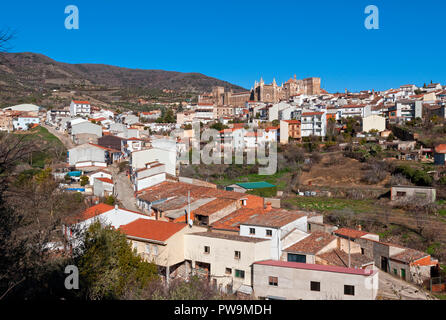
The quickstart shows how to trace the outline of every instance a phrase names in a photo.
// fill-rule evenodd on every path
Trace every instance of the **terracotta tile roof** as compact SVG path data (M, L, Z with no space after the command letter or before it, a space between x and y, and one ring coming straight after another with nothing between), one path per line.
M446 144L440 144L435 147L435 152L438 153L446 153Z
M389 259L396 260L407 263L413 262L422 258L423 258L430 255L429 254L416 250L409 248L408 248L402 252L398 253L389 257L391 258Z
M160 203L153 204L152 207L158 211L166 211L178 209L182 208L187 205L187 196L176 196L178 197L173 197L173 198ZM195 199L191 198L191 203L195 201Z
M113 152L120 152L122 151L118 150L110 148L95 144L91 143L89 143L90 145L106 150Z
M164 242L172 236L187 226L187 224L179 223L168 222L155 220L151 220L140 218L126 225L121 226L120 229L123 233L129 236L134 237L140 238L148 240L152 240Z
M282 120L290 124L299 124L302 123L298 120Z
M325 247L333 241L336 240L336 237L328 233L324 232L313 232L308 236L300 241L289 247L283 251L290 252L296 252L312 254L316 254Z
M89 103L91 102L87 101L73 100L74 103L79 104L91 104Z
M358 230L354 229L346 228L341 228L334 231L335 234L343 236L348 237L355 239L360 238L363 236L368 234L368 232Z
M321 115L324 113L322 112L306 112L301 114L303 115L301 116L308 116Z
M214 188L204 187L185 183L181 182L173 182L167 181L151 187L139 191L137 197L142 200L152 202L159 200L166 199L170 197L177 196L187 196L189 190L190 192L191 198L199 199L200 198L223 198L227 199L236 200L242 199L247 197L246 194L237 192L221 190Z
M106 183L113 184L113 181L111 179L102 177L97 177L99 178L95 178L98 180Z
M218 198L216 199L211 201L201 206L195 210L193 211L194 215L208 216L221 210L232 205L234 205L237 200L234 200L222 198Z
M272 209L265 214L254 216L245 221L243 224L248 225L263 226L275 228L279 228L288 224L300 218L305 216L305 214L294 212L287 211L282 209Z
M114 207L113 206L102 203L101 203L87 209L75 218L75 219L83 221L94 217L114 209Z
M322 253L324 254L317 255L317 257L323 259L327 264L337 266L344 267L348 267L348 253L338 249L335 249L328 252ZM359 253L355 253L350 255L351 267L357 268L361 268L365 265L370 264L374 262L372 258L367 258L366 256Z
M294 262L283 261L273 260L267 260L263 261L254 262L253 264L270 266L278 267L291 268L311 270L320 271L341 273L350 274L355 274L359 275L368 276L373 274L377 272L377 271L361 269L348 268L335 266L315 264L311 264Z
M242 208L237 210L217 221L210 225L214 229L238 231L240 228L240 224L245 222L253 216L263 214L267 212L264 208Z

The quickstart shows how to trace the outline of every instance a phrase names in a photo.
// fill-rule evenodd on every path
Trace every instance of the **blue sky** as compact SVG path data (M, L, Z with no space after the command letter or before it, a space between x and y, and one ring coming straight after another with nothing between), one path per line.
M237 84L249 89L260 76L268 83L275 77L278 83L286 81L295 74L300 78L315 76L322 78L322 87L331 92L348 90L384 89L410 83L421 85L430 81L446 83L446 26L444 22L445 0L408 1L398 0L345 0L307 1L293 0L271 1L235 1L231 0L219 1L151 1L79 0L49 1L3 1L0 5L0 27L10 27L18 31L12 52L35 52L44 54L58 61L73 63L100 63L132 68L169 70L185 72L198 72ZM64 12L66 5L75 5L79 8L80 20L79 30L68 30L63 26L66 16ZM372 4L379 8L380 30L368 30L364 27L365 7Z

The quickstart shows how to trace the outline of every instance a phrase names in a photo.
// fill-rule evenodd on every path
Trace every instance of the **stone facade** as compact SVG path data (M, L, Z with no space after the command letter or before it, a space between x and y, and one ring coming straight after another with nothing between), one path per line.
M199 96L199 103L212 103L218 105L244 106L247 101L261 101L267 103L276 103L282 100L288 100L293 96L301 94L310 95L317 95L321 93L320 85L322 79L313 77L308 79L298 80L295 75L294 78L290 78L287 82L279 86L274 79L271 84L265 84L262 77L259 82L255 81L254 87L249 91L234 93L232 91L226 92L223 87L214 87L212 92L203 94Z

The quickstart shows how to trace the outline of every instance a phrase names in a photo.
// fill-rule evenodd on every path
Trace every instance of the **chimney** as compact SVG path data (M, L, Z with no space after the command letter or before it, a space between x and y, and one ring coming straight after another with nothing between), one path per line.
M266 205L265 210L267 211L271 211L272 207L272 206L271 202L267 202Z
M358 225L357 228L357 230L361 231L362 230L362 226L360 225Z

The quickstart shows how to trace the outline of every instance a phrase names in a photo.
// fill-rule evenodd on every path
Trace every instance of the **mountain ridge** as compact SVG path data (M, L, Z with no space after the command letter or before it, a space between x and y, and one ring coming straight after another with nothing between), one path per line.
M129 88L163 89L197 93L209 91L215 86L222 86L235 92L247 90L240 86L196 72L190 72L168 71L160 69L136 69L97 63L79 63L75 64L57 61L43 54L30 52L12 53L0 53L0 86L12 87L17 86L30 90L35 89L51 87L59 85L78 85Z

